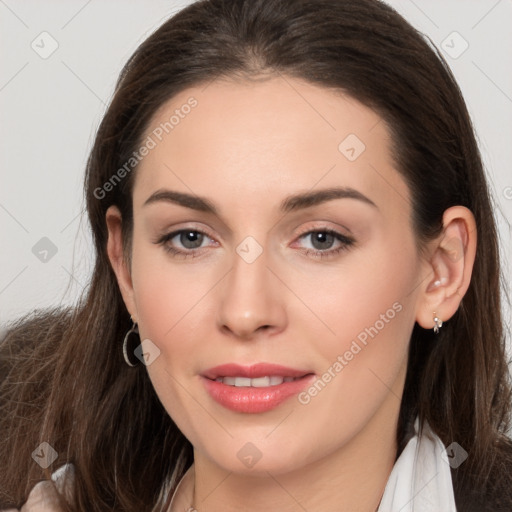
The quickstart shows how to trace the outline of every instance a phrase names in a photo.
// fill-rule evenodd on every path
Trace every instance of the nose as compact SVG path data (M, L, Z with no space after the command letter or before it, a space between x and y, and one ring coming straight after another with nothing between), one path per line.
M223 281L223 285L220 291L221 296L218 314L218 325L221 330L233 337L245 340L250 340L264 333L270 335L281 331L286 328L287 318L283 285L275 275L268 267L269 259L265 249L255 261L248 262L235 253L232 269Z

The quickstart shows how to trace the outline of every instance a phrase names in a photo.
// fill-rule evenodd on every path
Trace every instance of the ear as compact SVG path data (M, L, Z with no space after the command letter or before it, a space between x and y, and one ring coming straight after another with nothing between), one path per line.
M443 232L437 240L433 242L429 250L430 260L426 262L426 277L423 282L421 295L417 304L416 320L423 328L430 329L435 326L434 315L443 321L450 319L456 312L465 293L469 286L476 253L477 231L474 216L470 210L462 206L454 206L445 211L443 217Z
M137 322L137 312L129 264L126 260L123 250L122 227L122 217L119 209L115 206L110 206L106 213L106 222L108 230L108 234L107 251L109 259L117 279L118 284L125 304L134 322Z

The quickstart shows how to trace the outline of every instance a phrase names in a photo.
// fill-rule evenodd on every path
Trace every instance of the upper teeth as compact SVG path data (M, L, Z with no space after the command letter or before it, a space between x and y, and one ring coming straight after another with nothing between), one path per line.
M284 382L289 382L295 380L293 377L271 376L264 376L266 377L253 378L253 379L245 377L217 377L215 380L224 384L239 387L263 387L280 385Z

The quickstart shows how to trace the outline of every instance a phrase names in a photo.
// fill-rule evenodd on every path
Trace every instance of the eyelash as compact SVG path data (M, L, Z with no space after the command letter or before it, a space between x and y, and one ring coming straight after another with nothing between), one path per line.
M308 249L301 251L308 256L312 256L318 258L334 257L339 254L350 249L355 242L354 240L334 230L327 228L320 229L310 230L298 236L298 240L313 234L322 233L334 236L334 238L342 243L340 247L323 251L322 250ZM191 232L203 235L207 238L212 239L206 232L195 229L181 229L164 235L154 242L155 244L162 245L165 251L175 257L181 257L186 258L190 257L195 258L199 249L180 250L167 244L168 242L178 235Z
M326 228L322 228L318 229L310 230L298 236L298 240L311 235L321 233L331 235L342 244L338 248L326 250L304 249L302 252L308 256L321 259L334 257L345 251L349 250L355 243L354 239L348 237L332 229Z

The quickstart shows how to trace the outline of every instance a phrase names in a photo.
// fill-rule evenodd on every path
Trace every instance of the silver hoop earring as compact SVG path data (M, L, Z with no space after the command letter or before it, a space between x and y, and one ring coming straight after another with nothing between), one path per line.
M140 345L140 338L138 328L138 324L132 320L133 324L129 331L126 334L123 341L123 353L124 359L127 365L131 367L136 367L139 361L133 362L130 358L130 354L134 354L134 351L137 346Z
M435 324L433 330L435 334L438 334L441 327L442 327L443 323L443 321L438 317L437 316L435 312L433 314L433 319Z

